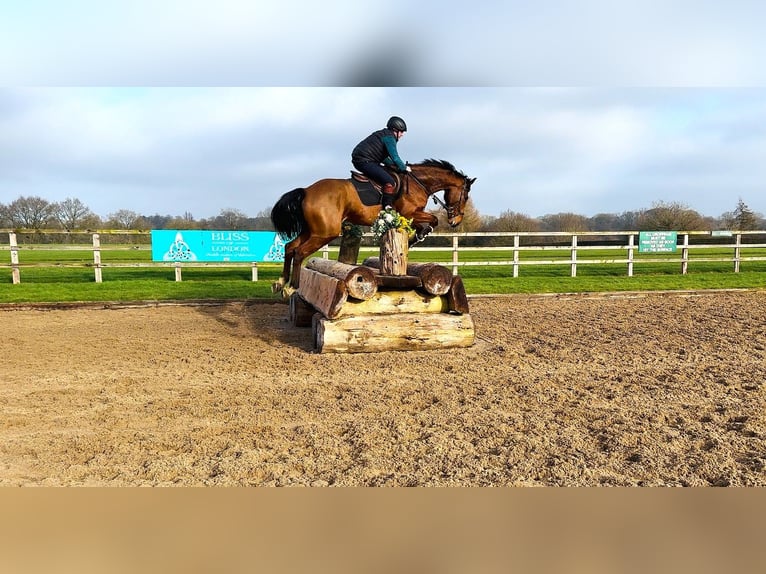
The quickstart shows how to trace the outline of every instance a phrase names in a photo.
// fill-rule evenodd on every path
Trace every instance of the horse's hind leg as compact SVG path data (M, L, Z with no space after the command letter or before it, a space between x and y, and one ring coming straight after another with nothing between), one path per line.
M311 236L299 246L294 251L292 274L290 281L290 286L297 290L300 284L300 274L303 261L307 257L321 248L338 236L323 237L315 236Z

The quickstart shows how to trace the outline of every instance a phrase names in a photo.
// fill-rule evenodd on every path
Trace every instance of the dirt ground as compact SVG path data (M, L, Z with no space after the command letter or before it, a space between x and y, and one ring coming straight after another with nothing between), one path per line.
M17 309L0 311L0 485L97 485L524 486L549 485L766 486L766 291L712 293L534 296L470 299L477 337L474 347L435 351L346 354L312 354L311 330L292 327L285 304L168 305L54 310Z

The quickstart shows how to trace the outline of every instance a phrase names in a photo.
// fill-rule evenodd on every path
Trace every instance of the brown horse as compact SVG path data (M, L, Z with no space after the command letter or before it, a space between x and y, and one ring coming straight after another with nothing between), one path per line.
M282 275L273 287L274 292L282 291L286 294L299 286L300 269L304 259L340 235L343 220L358 225L370 226L378 216L380 205L364 205L350 179L323 179L305 188L297 188L283 195L275 204L271 213L271 219L278 234L287 241ZM471 186L475 180L456 170L453 165L446 161L429 159L410 166L412 171L400 175L399 191L393 206L401 215L411 220L416 232L416 241L421 240L437 226L437 218L424 210L430 196L444 189L444 202L439 201L447 211L447 222L454 227L461 223Z

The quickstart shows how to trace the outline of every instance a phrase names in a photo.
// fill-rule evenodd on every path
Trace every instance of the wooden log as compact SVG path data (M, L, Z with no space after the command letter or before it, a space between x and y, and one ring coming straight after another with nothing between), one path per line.
M450 312L461 314L469 314L469 305L467 296L462 279L459 275L455 275L452 279L450 289L446 295L448 305Z
M345 283L333 277L308 268L301 269L300 284L298 291L299 295L325 317L334 318L347 300L348 295Z
M291 323L297 327L311 327L313 315L317 313L316 309L302 298L298 292L294 292L289 299L289 318Z
M383 235L380 240L380 271L382 275L389 275L398 276L407 274L406 270L408 261L408 236L406 231L398 229L389 229Z
M406 275L395 276L391 275L381 275L379 270L370 268L373 271L378 288L382 287L396 289L415 289L422 286L422 282L420 278L416 276Z
M377 291L377 283L372 269L368 267L351 265L336 261L315 257L307 261L306 268L328 275L344 282L349 296L354 298L363 300L371 298Z
M447 267L434 263L408 263L406 269L406 275L415 276L420 277L423 289L428 293L435 295L444 295L450 290L452 282L453 276L451 272ZM373 268L380 268L380 258L376 257L369 257L364 260L363 265Z
M349 299L340 310L337 317L377 314L386 315L400 313L447 313L450 309L446 296L436 296L412 290L401 291L397 290L389 290L387 291L379 291L370 299L362 301Z
M312 330L314 349L320 353L338 353L345 352L354 353L398 350L405 351L468 347L474 344L475 333L473 319L468 315L452 315L443 313L423 314L400 313L389 315L369 315L342 317L332 320L316 315L313 321Z
M358 257L361 241L361 237L343 234L341 238L337 260L342 263L353 265L357 265Z

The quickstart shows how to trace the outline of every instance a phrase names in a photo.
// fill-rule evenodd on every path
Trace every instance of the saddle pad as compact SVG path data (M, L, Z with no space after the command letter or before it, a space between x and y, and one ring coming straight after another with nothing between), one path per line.
M354 186L362 203L367 206L380 205L382 200L381 201L382 194L374 188L372 183L368 181L366 182L360 182L352 178L348 179Z

